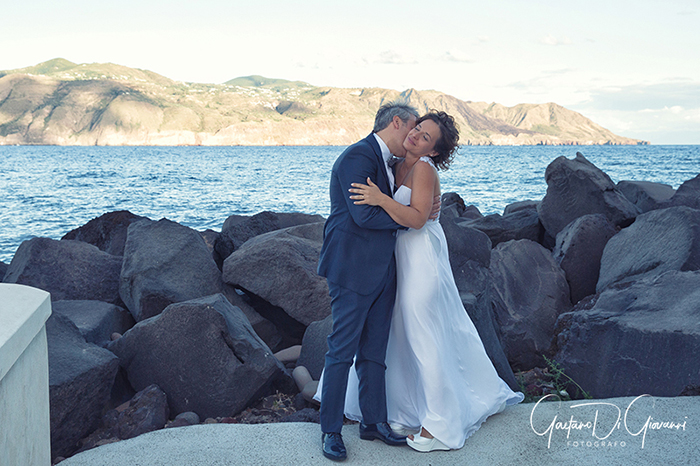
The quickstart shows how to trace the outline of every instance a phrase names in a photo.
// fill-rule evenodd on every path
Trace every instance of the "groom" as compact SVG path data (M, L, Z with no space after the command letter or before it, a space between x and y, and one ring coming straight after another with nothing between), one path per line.
M396 266L393 252L396 239L396 231L402 227L393 221L385 211L377 206L357 205L349 198L351 183L366 183L369 176L385 194L392 195L394 187L394 176L387 162L393 155L404 156L403 140L414 126L418 115L414 108L404 104L390 103L381 106L376 115L373 133L364 139L350 146L342 153L333 166L330 184L331 211L324 228L324 240L319 260L318 274L327 278L331 298L333 329L328 338L329 349L326 353L320 417L322 433L322 448L324 456L333 460L344 460L347 453L341 436L348 374L354 358L359 381L359 403L363 418L359 428L361 438L367 440L379 439L390 445L406 445L406 439L393 433L387 422L385 386L385 357L396 288Z

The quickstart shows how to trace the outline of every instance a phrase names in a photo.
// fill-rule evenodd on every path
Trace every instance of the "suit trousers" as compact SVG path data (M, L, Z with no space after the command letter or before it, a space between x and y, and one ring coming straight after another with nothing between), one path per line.
M349 372L355 357L355 366L359 380L359 402L364 424L373 424L387 421L385 374L385 358L396 291L396 266L393 256L386 274L373 293L365 296L329 282L333 320L333 329L327 340L329 349L325 357L325 362L320 419L322 432L341 432L344 416L345 399Z

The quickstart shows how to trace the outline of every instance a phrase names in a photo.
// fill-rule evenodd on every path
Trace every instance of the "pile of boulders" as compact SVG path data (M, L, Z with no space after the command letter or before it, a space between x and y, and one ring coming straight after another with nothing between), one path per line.
M166 219L155 221L125 211L108 213L67 234L61 241L38 237L21 243L10 265L0 263L0 273L5 282L31 285L51 292L53 312L48 324L52 450L54 458L156 429L208 422L272 422L294 420L317 422L318 416L310 403L323 367L332 322L327 283L315 273L323 236L323 218L316 215L265 212L252 216L230 216L220 232L199 232ZM617 184L578 152L575 159L556 158L546 170L547 193L542 201L526 200L507 206L502 215L484 216L455 193L444 193L440 220L447 238L453 275L465 308L476 327L499 375L516 391L533 383L516 379L513 371L537 373L551 359L592 396L605 397L647 394L665 396L696 393L700 374L694 355L700 350L700 175L684 183L676 192L671 186L641 181L622 181Z
M331 314L326 281L314 274L322 240L323 217L313 215L264 212L250 217L237 216L222 233L199 232L166 219L155 221L123 211L108 213L65 235L63 239L34 238L21 244L10 265L3 264L4 281L38 287L51 293L53 314L47 323L52 443L53 458L71 456L76 450L130 437L159 428L191 424L194 419L224 419L234 417L266 396L280 392L295 396L298 392L290 371L274 354L288 347L301 344L306 326ZM226 261L217 266L216 242L225 237L234 245Z

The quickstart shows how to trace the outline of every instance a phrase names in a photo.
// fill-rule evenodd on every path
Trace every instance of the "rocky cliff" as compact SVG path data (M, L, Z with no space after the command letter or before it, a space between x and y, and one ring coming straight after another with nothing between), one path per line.
M373 88L351 89L313 86L307 83L252 76L234 79L223 84L186 83L174 81L152 72L113 64L76 64L63 59L55 59L35 66L14 70L0 71L0 145L19 144L80 145L347 145L363 137L371 130L375 111L383 102L401 99L415 106L422 112L433 108L447 111L455 117L461 128L461 143L473 145L598 144L643 144L647 142L616 135L579 114L556 104L522 104L512 107L491 103L464 101L437 91L395 90Z

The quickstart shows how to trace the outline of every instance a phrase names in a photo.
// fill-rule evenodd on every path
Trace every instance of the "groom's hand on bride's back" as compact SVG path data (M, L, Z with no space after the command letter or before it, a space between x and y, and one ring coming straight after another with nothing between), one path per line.
M431 212L429 219L433 220L437 219L440 211L441 205L441 199L439 195L434 197Z

